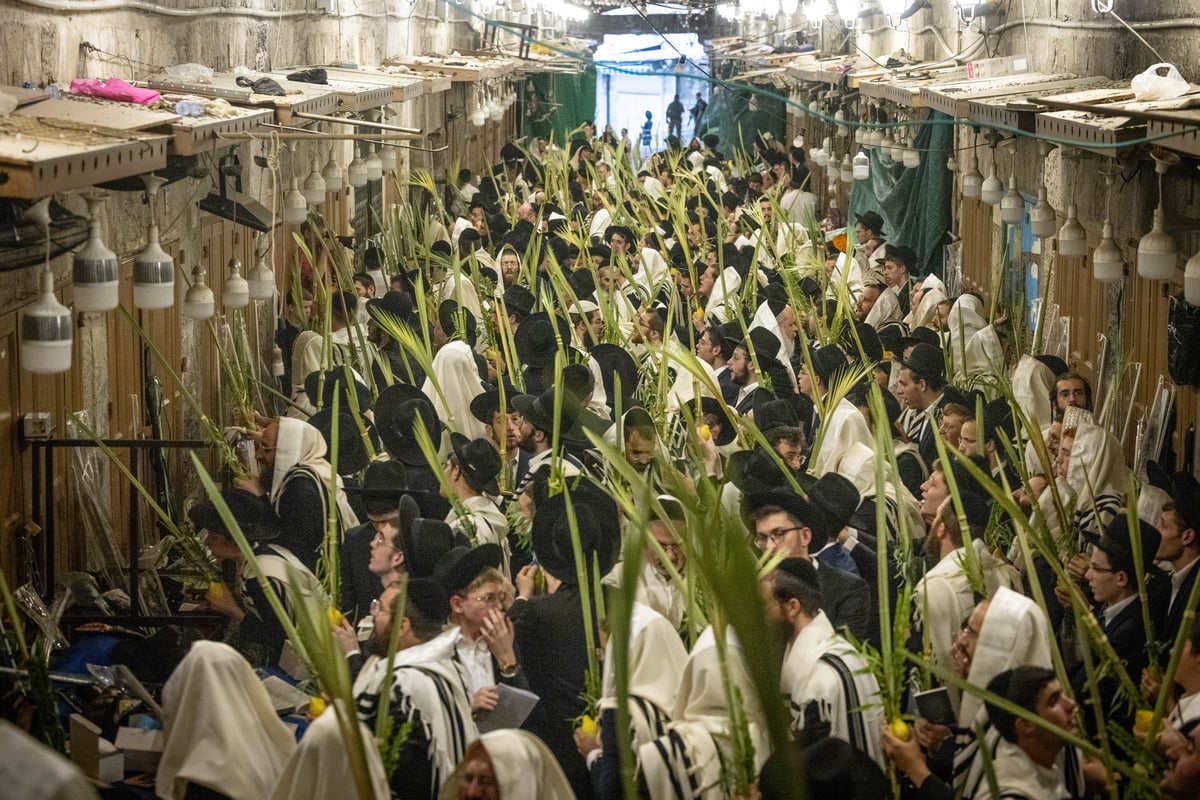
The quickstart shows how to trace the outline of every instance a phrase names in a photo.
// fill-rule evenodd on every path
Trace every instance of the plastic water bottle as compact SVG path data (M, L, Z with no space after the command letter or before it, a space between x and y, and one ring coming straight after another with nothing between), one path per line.
M182 116L198 116L203 115L205 108L203 102L198 100L185 100L178 101L175 109L176 113Z

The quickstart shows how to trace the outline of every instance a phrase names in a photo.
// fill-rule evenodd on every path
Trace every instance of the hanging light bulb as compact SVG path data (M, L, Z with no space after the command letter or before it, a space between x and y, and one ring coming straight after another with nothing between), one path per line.
M892 149L895 145L895 141L893 137L890 129L884 133L882 138L879 143L879 148L883 154L890 158Z
M149 310L169 308L174 303L174 259L162 249L159 242L159 229L155 219L155 198L159 188L166 182L163 178L148 174L142 176L149 206L150 220L148 227L148 241L144 249L134 258L133 275L133 299L136 307Z
M814 155L814 161L821 167L827 167L832 159L831 144L830 138L826 137L823 142L822 145Z
M72 357L73 328L71 311L59 302L54 292L54 275L50 268L49 204L51 198L45 198L29 208L23 215L25 219L37 223L42 230L46 245L44 268L38 273L39 297L21 312L20 362L27 371L39 374L55 374L70 370Z
M977 200L981 198L981 194L983 177L978 168L976 156L972 150L969 161L969 166L962 178L962 192L964 197Z
M381 145L379 152L379 156L385 173L390 172L396 169L398 160L396 148L384 145Z
M853 176L854 180L862 181L868 179L870 174L870 159L861 149L858 154L854 157L852 164Z
M1200 306L1200 251L1189 259L1185 266L1184 277L1184 296L1187 303L1193 306Z
M889 155L894 162L899 163L903 163L906 148L902 138L897 138L894 142L890 150Z
M224 306L229 309L238 309L246 307L249 303L250 297L250 288L248 282L242 275L242 263L237 258L232 258L228 264L228 274L222 289L222 301Z
M322 175L328 192L339 192L345 187L345 177L341 168L335 158L335 150L332 144L329 150L329 158L325 166L322 171Z
M1019 225L1024 219L1025 204L1024 199L1017 189L1015 174L1010 174L1008 189L1000 201L1000 216L1002 221L1009 225Z
M1058 250L1061 255L1068 257L1081 257L1087 254L1086 232L1078 220L1075 205L1068 205L1067 219L1058 233Z
M989 166L988 176L982 183L980 196L982 200L990 205L997 205L1001 200L1005 191L1004 183L997 177L995 164L994 160Z
M327 185L319 170L318 160L313 158L311 164L312 168L304 183L302 194L309 205L319 205L325 201Z
M1120 281L1124 276L1125 260L1113 237L1113 227L1111 221L1106 219L1103 225L1102 238L1099 244L1092 254L1094 279L1100 282L1110 283Z
M835 114L835 124L836 122L835 135L839 138L846 138L849 134L849 129L846 123L846 118L844 112L844 107L839 106Z
M854 181L853 167L848 153L843 156L843 159L840 166L840 178L843 183L849 184Z
M503 119L505 110L503 106L498 104L493 107L489 117L492 122L501 122Z
M368 144L368 153L365 162L368 180L374 181L382 179L383 165L374 144Z
M76 310L88 312L105 312L117 307L119 300L119 266L115 253L106 247L101 239L99 229L99 212L108 196L99 192L83 196L88 207L90 235L86 244L73 258L73 297Z
M903 150L902 157L902 162L906 168L915 169L921 164L920 152L910 145Z
M1053 236L1057 227L1056 212L1048 202L1046 189L1043 184L1038 190L1037 201L1030 211L1029 216L1031 233L1036 237L1043 239Z
M201 265L195 265L192 271L192 283L185 294L182 310L183 315L198 322L211 318L215 311L215 301L214 292L205 284L206 271Z
M958 170L958 163L955 155L951 154L947 160L946 165L947 170L955 174Z
M284 198L281 216L285 223L293 225L303 224L307 220L308 212L307 204L304 194L299 191L297 178L293 175L291 179L291 186Z
M347 169L347 181L350 186L356 188L360 188L366 185L368 181L368 175L366 163L362 158L360 149L356 146L354 157Z
M1172 160L1162 157L1155 157L1159 188L1159 199L1153 215L1153 228L1139 240L1137 256L1137 268L1139 276L1153 280L1168 280L1174 277L1177 265L1178 253L1175 240L1164 230L1164 218L1162 184L1162 177L1173 163L1179 161L1177 156Z
M249 295L250 300L259 301L271 300L274 296L276 287L274 275L265 259L265 254L260 253L247 278Z

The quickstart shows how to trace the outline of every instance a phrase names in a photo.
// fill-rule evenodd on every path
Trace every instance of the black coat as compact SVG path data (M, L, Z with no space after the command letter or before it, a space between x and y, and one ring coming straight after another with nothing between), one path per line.
M346 532L340 550L341 596L338 608L353 624L369 613L370 605L383 592L380 578L370 571L371 543L375 535L374 527L368 523L352 528Z
M835 629L846 628L859 641L876 641L878 636L877 625L872 622L871 590L863 579L839 569L822 564L818 572L821 584L822 606Z
M539 595L527 601L518 600L509 611L515 630L515 643L530 690L541 698L522 727L541 738L554 754L579 799L592 799L592 785L585 761L579 754L573 741L574 721L586 708L582 698L588 661L580 591L576 586L564 584L553 594Z
M1184 578L1181 584L1180 589L1173 602L1170 601L1170 582L1169 578L1165 580L1166 588L1166 598L1168 606L1158 631L1158 640L1167 643L1169 649L1172 645L1182 623L1184 610L1200 569L1199 563Z
M1094 613L1114 652L1135 686L1139 683L1142 671L1148 666L1148 659L1145 649L1147 639L1142 617L1141 599L1136 598L1110 622L1106 624L1101 610L1097 609ZM1121 727L1127 730L1132 726L1135 713L1128 703L1118 702L1116 697L1119 686L1118 678L1109 676L1100 679L1097 686L1099 701L1108 721L1114 721ZM1091 696L1085 687L1086 667L1081 663L1072 674L1071 681L1076 697L1083 703L1090 702ZM1095 714L1088 708L1082 715L1089 734L1094 735Z

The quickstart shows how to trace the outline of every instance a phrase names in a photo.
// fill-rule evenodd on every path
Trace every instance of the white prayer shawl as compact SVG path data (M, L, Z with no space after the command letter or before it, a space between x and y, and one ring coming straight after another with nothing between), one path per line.
M341 477L332 474L332 465L324 457L327 451L327 444L318 429L304 421L283 417L279 421L274 469L269 499L277 514L281 511L279 505L285 487L289 481L304 473L314 476L323 487L326 501L332 500L336 503L339 529L342 533L359 524L358 517L348 502Z
M729 307L736 307L739 301L738 293L742 284L742 279L736 268L728 265L718 276L705 307L706 316L715 318L722 323L730 321L733 317Z
M915 619L922 624L930 645L934 663L946 669L952 669L950 653L963 620L969 615L975 604L974 592L966 572L964 548L958 548L941 560L925 574L915 587L913 605ZM951 695L957 700L958 692L952 690Z
M877 329L888 322L901 321L902 313L896 290L892 286L882 290L866 317L864 321Z
M602 207L594 212L589 227L589 238L603 238L604 232L611 224L612 219L611 214L606 208Z
M1121 445L1107 430L1092 423L1082 423L1077 428L1070 455L1067 473L1067 482L1077 497L1075 508L1075 523L1081 530L1100 534L1121 508L1129 485L1130 471L1126 466Z
M670 280L670 268L663 256L657 249L650 247L643 247L640 251L640 271L633 276L635 281L639 283L647 290L650 295L656 294L662 283Z
M947 348L953 375L956 380L964 378L966 373L966 345L974 335L988 325L982 315L983 305L979 298L971 294L963 294L953 303L947 319L947 329L948 333Z
M499 790L499 797L503 800L528 798L532 800L575 800L575 795L566 777L553 754L539 738L529 732L517 729L501 729L480 735L478 742L492 764ZM437 795L438 800L458 800L461 796L461 782L466 767L465 758Z
M711 365L701 360L672 338L660 347L649 347L642 367L647 380L653 380L657 383L662 369L668 370L668 386L665 409L668 414L675 414L699 397L712 395L707 385L718 386L718 379ZM704 383L693 374L692 369L702 370L708 376Z
M856 445L864 445L869 448L873 448L873 438L862 414L855 406L843 397L832 410L827 409L827 418L820 420L821 428L819 451L814 454L812 472L817 478L831 471L846 474L846 470L842 468L842 462L851 448Z
M0 760L0 783L4 788L5 796L25 800L97 800L98 796L96 790L76 765L56 751L46 746L7 720L0 719L0 752L4 752L4 758Z
M462 233L473 227L472 222L464 217L458 217L455 221L450 233L450 242L453 248L457 248Z
M642 189L648 196L656 200L664 200L666 196L663 184L656 177L650 176L646 176L642 182Z
M477 291L470 275L460 268L452 268L443 281L436 289L435 295L439 302L447 300L454 300L460 307L470 311L476 322L477 327L483 329L485 321ZM453 335L454 331L446 331L447 335Z
M638 759L652 800L676 798L706 800L723 800L729 795L721 785L721 778L732 770L732 746L730 735L728 709L713 629L709 626L698 639L684 668L668 734L638 749ZM745 668L745 653L730 627L727 631L729 682L740 693L755 752L754 770L757 775L770 753L765 721L759 701Z
M710 165L704 168L708 178L712 179L717 186L720 193L728 192L728 186L724 174L720 168L714 165Z
M995 382L995 377L1004 373L1005 367L1003 347L993 325L987 325L972 336L967 342L964 369L964 377L968 380L979 378L983 379L984 387L992 387Z
M861 267L855 259L847 258L846 254L842 253L838 257L834 268L829 277L825 297L830 300L837 300L844 284L849 301L856 304L864 289Z
M936 328L938 309L939 305L947 299L943 289L936 286L932 288L925 287L920 301L905 320L911 330L921 327ZM925 281L937 280L934 276L928 276Z
M1072 796L1067 789L1063 768L1064 754L1060 754L1053 767L1047 768L1034 763L1025 752L1014 743L1001 739L996 748L993 765L998 796L1002 800L1061 800Z
M247 661L229 645L205 640L195 642L163 687L165 744L156 777L156 796L162 800L178 800L184 796L188 784L195 783L236 800L259 800L270 795L284 767L297 748L293 735L280 721L266 690Z
M484 391L472 350L463 340L454 340L439 348L433 359L432 366L433 375L427 377L421 389L433 406L439 418L450 430L459 432L469 439L483 438L487 435L483 424L470 413L470 402ZM435 441L433 446L437 447L441 444Z
M461 533L471 540L473 546L488 543L498 544L502 551L501 573L509 575L510 548L507 537L509 526L507 518L494 502L485 496L475 495L462 500L458 508L452 508L445 520L455 533Z
M596 301L601 310L606 326L615 323L618 332L623 342L628 343L631 338L637 312L629 298L621 291L606 292L598 289L596 293Z
M317 410L315 402L308 398L304 386L305 379L312 372L325 369L324 355L324 337L317 331L306 330L299 333L293 346L292 363L292 401L294 405L287 412L287 417L305 420ZM330 332L330 366L349 365L354 378L361 383L369 383L364 378L364 374L378 357L378 351L367 339L365 331L356 325Z
M589 354L586 362L593 378L593 391L586 408L604 418L611 418L611 412L607 404L607 391L604 384L603 375L599 362ZM585 350L578 341L574 345L581 351Z
M664 735L676 700L678 683L688 656L676 628L658 612L640 602L634 602L629 641L629 708L635 749ZM617 699L613 643L611 637L606 645L602 693L599 705L602 710L616 707Z
M781 688L788 701L795 731L803 730L805 709L815 703L821 721L830 725L829 735L847 742L881 766L885 766L878 733L883 723L883 706L877 681L864 659L845 639L836 633L824 612L820 610L813 619L794 639L786 651L781 678Z
M649 552L642 562L636 593L638 603L644 604L665 618L676 630L680 629L686 609L686 598L684 594L669 576L661 573L652 562Z
M805 226L815 223L817 203L817 199L815 195L802 189L788 189L782 196L780 200L780 210L785 213L788 222L796 225Z
M1022 355L1012 373L1011 380L1015 404L1040 428L1044 429L1051 425L1054 408L1051 397L1056 384L1056 377L1050 368L1031 356Z
M431 793L436 791L453 772L469 746L479 735L471 714L470 702L453 658L459 633L458 628L451 627L434 639L396 653L392 661L393 679L391 702L394 710L405 713L411 720L413 710L419 711L428 744L433 770ZM380 693L388 665L383 658L363 668L354 684L354 695L358 703L358 717L370 725L375 721Z
M359 796L354 791L355 784L347 747L338 724L335 710L330 708L309 725L297 749L283 769L283 773L269 800L325 800L345 795ZM371 800L390 800L390 788L373 734L354 717L353 709L346 709L353 723L358 725L368 767L371 790Z

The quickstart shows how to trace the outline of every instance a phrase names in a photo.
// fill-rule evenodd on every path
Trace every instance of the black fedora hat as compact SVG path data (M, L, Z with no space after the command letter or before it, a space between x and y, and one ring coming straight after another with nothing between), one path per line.
M821 512L810 502L791 489L782 487L764 491L758 491L745 494L743 498L743 508L749 514L767 506L777 506L799 520L800 524L811 529L815 525L820 525Z
M903 344L906 334L905 326L901 322L893 321L880 326L876 331L879 340L886 354L890 354L895 359L899 359L903 352Z
M326 371L317 370L310 373L304 379L305 392L311 404L319 409L324 408L332 408L335 394L339 396L339 411L352 411L350 392L352 387L359 414L372 408L374 400L370 389L355 378L349 366L339 366Z
M393 291L388 291L382 297L367 299L366 306L369 315L374 319L378 319L385 314L394 318L399 321L407 323L411 321L415 312L412 296L405 292Z
M452 339L458 337L473 346L477 336L477 323L473 313L469 310L460 306L455 300L447 299L440 304L438 310L438 322L446 336Z
M489 487L494 488L494 482L503 466L498 452L488 440L481 438L472 440L456 432L451 432L450 437L451 446L460 468L468 485L478 491L486 491Z
M780 427L799 428L801 423L794 404L787 399L768 399L762 402L757 402L758 393L755 394L756 400L754 408L754 421L761 432L765 434L769 431Z
M455 595L465 591L474 580L487 568L499 569L502 562L503 555L500 545L492 543L486 543L472 548L460 546L453 547L441 556L434 568L433 577L438 580L447 595Z
M885 223L882 217L878 212L872 211L868 211L861 214L855 214L856 222L860 223L866 228L881 236L885 234L884 227Z
M773 368L782 368L783 364L777 357L780 351L781 345L780 339L773 333L765 328L760 327L750 331L748 337L754 349L754 353L758 363L759 371L764 372Z
M736 488L745 493L752 488L765 490L787 486L789 481L776 459L761 445L749 450L740 450L730 455L728 466L730 480Z
M945 373L945 363L942 349L930 344L918 343L913 347L907 358L901 360L901 366L927 379L944 379Z
M528 317L533 311L536 301L532 292L527 288L518 284L514 284L507 287L503 293L503 299L506 310L510 314L515 314L521 319Z
M812 350L810 354L815 375L822 383L828 386L839 372L845 370L848 364L845 352L841 347L835 344L829 344Z
M406 589L406 607L416 608L425 618L438 623L445 623L449 612L449 603L445 592L440 583L430 577L414 577L407 582Z
M570 324L561 317L544 312L529 314L521 323L513 335L513 342L516 355L522 366L538 369L554 363L560 340L565 348L571 345L571 333ZM556 340L555 325L558 335Z
M357 422L348 407L343 406L337 417L337 467L339 474L344 475L360 472L368 466L372 454L368 450ZM328 450L327 459L333 461L333 436L334 420L332 408L328 406L316 412L307 421L320 431L327 445ZM372 423L361 417L367 437L371 442L371 449L377 453L380 448L380 441Z
M409 384L398 383L380 393L375 410L375 421L377 430L386 450L395 458L407 465L418 466L427 464L416 437L417 419L422 420L435 447L440 443L442 424L432 404L421 390Z
M605 343L594 346L590 353L600 366L608 404L612 408L616 409L618 382L619 378L622 409L630 407L639 381L639 370L636 362L628 351L614 344Z
M345 490L348 495L361 497L367 514L385 514L395 511L399 506L403 497L410 491L407 487L407 474L403 464L395 460L371 462L366 468L361 485L346 485Z
M1093 543L1095 547L1108 555L1113 569L1119 571L1129 571L1131 578L1134 567L1133 545L1128 518L1123 514L1119 514L1111 520L1099 536L1084 531L1084 537ZM1158 530L1147 522L1138 519L1136 534L1140 542L1143 566L1149 572L1153 567L1153 561L1161 542L1161 535Z
M737 427L734 420L737 412L722 403L717 398L705 396L701 398L701 411L704 416L713 415L718 419L720 426L720 432L714 439L715 445L719 447L726 445L733 441L737 435Z
M584 574L591 575L591 558L595 556L601 576L607 574L616 561L620 547L620 525L615 502L603 491L587 481L580 481L570 491L570 500L574 513L582 552L589 565ZM538 506L531 527L532 546L539 562L551 575L567 584L577 584L577 572L567 507L567 491L550 497Z
M629 245L634 245L637 238L632 230L627 226L616 224L607 227L604 232L604 242L611 245L611 240L614 234L620 234Z
M921 326L911 330L908 335L901 338L900 342L901 350L914 346L920 343L940 347L940 339L936 331L930 328Z
M515 396L512 402L514 409L535 427L548 433L552 432L554 424L555 389L551 388L537 396L525 394ZM579 404L572 395L564 391L561 402L560 436L574 427L579 411Z
M861 497L857 489L849 479L835 472L829 472L819 478L808 491L809 500L818 513L818 519L810 524L813 533L810 547L812 552L818 551L833 537L837 536L849 523L861 503Z
M449 551L454 547L454 534L448 524L440 520L435 520L413 516L416 511L415 501L406 495L401 501L401 526L400 533L401 549L405 558L405 567L411 578L429 578L434 576L437 563Z
M1200 484L1193 475L1186 471L1180 471L1171 476L1156 462L1150 461L1146 466L1149 483L1167 492L1175 506L1175 513L1180 521L1180 533L1190 528L1200 534Z
M489 388L472 399L470 406L470 411L473 417L484 424L492 424L494 414L500 410L500 392L498 388ZM508 380L505 375L505 413L514 411L512 403L513 397L521 393Z
M222 499L244 535L251 542L272 540L279 536L278 524L274 514L262 498L240 489L221 491ZM189 519L197 532L204 530L228 536L228 530L214 503L210 501L193 506L188 512Z

